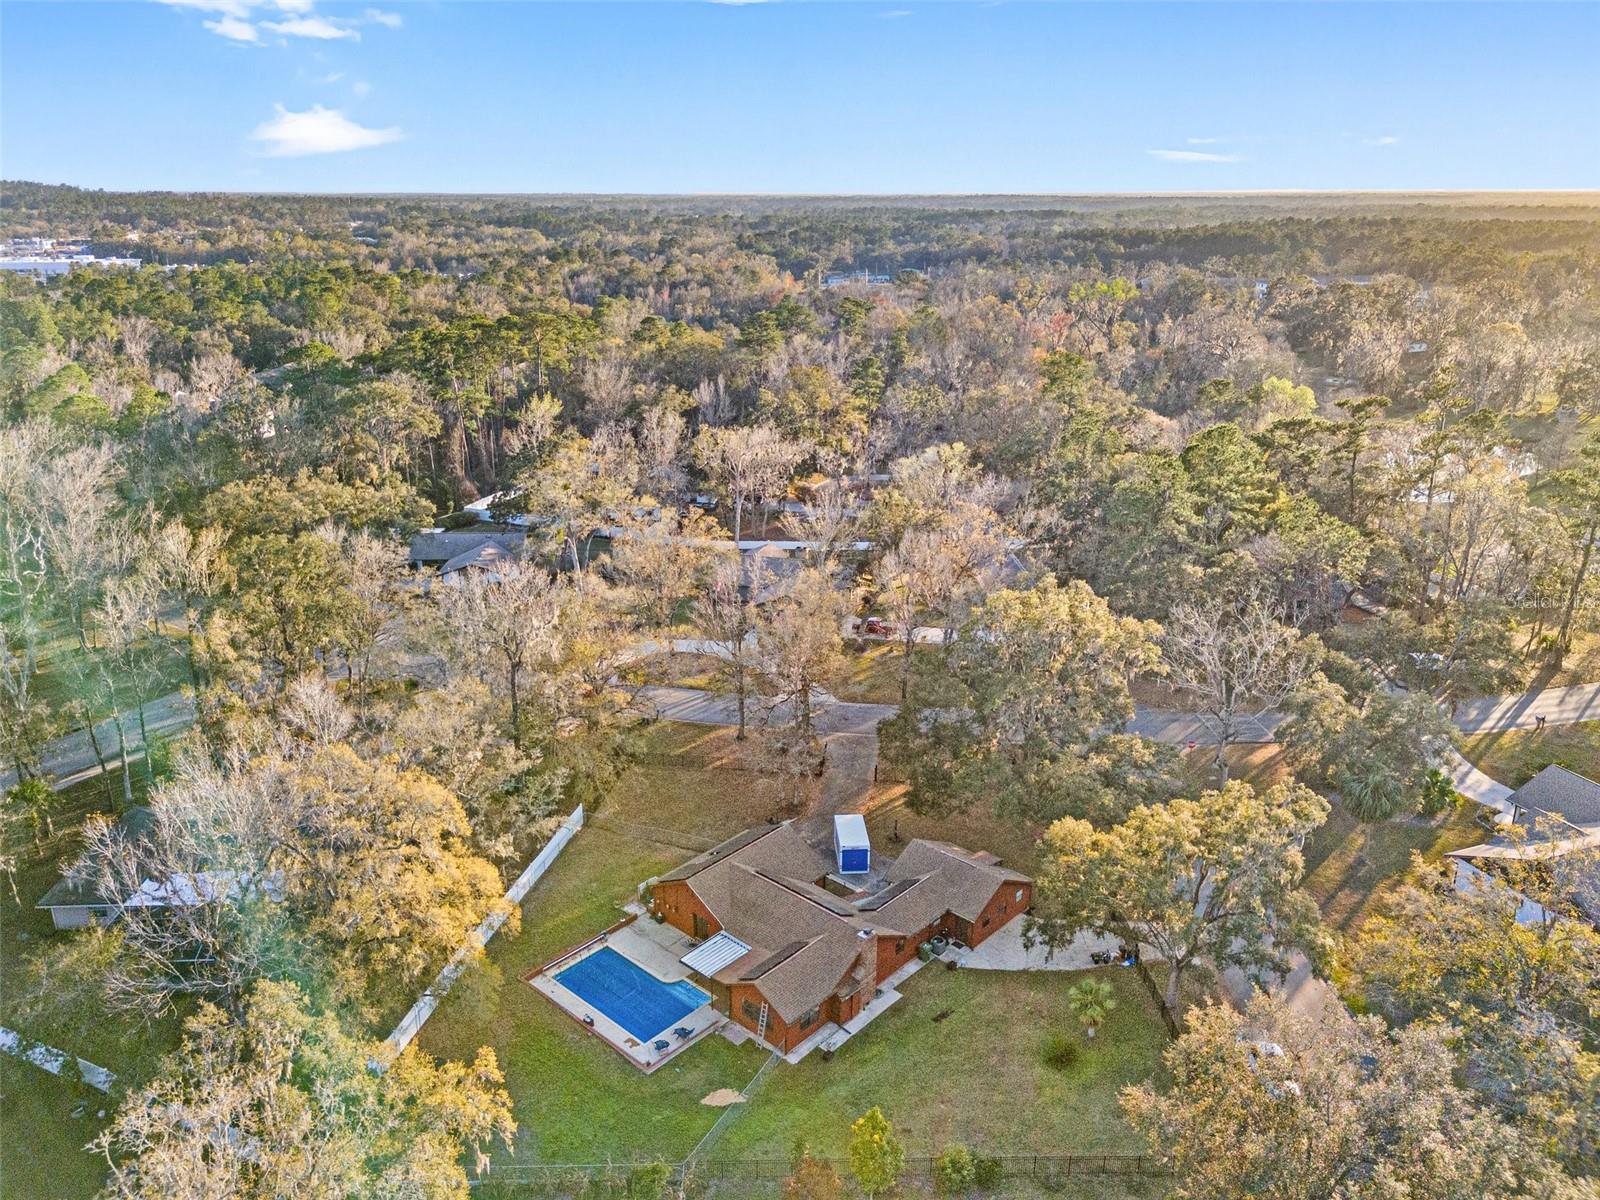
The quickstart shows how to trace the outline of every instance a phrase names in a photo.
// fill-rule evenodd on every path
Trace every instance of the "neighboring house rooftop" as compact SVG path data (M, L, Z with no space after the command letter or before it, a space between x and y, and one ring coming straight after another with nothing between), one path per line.
M521 553L526 537L524 531L450 531L437 529L422 532L412 538L409 549L409 562L420 565L443 565L463 555L471 553L486 545L494 545L515 556Z
M516 554L496 541L487 540L473 548L466 550L443 563L440 569L441 575L447 576L469 570L481 570L495 574L516 560Z
M748 602L763 605L787 593L795 578L805 566L803 559L795 556L778 544L768 542L755 549L742 551L740 584Z
M1546 767L1510 795L1516 832L1451 852L1448 857L1493 872L1495 863L1531 859L1555 859L1581 852L1592 857L1561 873L1570 899L1595 923L1600 924L1600 784L1554 763Z
M1516 807L1514 819L1520 824L1531 827L1543 816L1574 826L1600 825L1600 784L1557 764L1551 764L1539 772L1510 795L1509 799Z
M41 909L76 907L103 907L116 905L119 901L116 897L107 898L99 892L94 879L87 870L78 869L78 864L74 864L74 869L68 871L40 898L35 907ZM128 810L114 822L116 833L125 842L141 843L153 834L155 827L155 815L149 807L137 806Z

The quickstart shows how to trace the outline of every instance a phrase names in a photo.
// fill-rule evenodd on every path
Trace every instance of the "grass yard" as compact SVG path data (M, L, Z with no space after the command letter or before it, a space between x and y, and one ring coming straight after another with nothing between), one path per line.
M951 971L930 966L903 984L904 997L828 1061L815 1054L797 1065L778 1064L763 1080L751 1103L721 1134L714 1157L783 1157L801 1133L819 1154L844 1155L851 1122L873 1105L881 1106L911 1154L928 1154L955 1140L992 1153L1138 1153L1144 1150L1125 1125L1115 1098L1123 1086L1159 1076L1166 1039L1152 1000L1132 971L1113 968L1093 972L1115 986L1118 1005L1093 1043L1085 1043L1079 1062L1065 1072L1044 1063L1045 1040L1055 1032L1078 1033L1080 1027L1067 1008L1066 991L1084 973Z
M452 993L418 1039L419 1048L443 1058L470 1059L480 1045L493 1046L505 1071L521 1132L509 1161L570 1163L685 1158L723 1112L699 1102L717 1088L743 1089L768 1057L760 1048L709 1038L647 1077L520 980L523 975L615 923L639 882L682 862L694 850L766 818L771 803L737 767L741 751L728 731L662 722L647 733L645 762L631 770L526 900L521 933L490 946L491 972ZM1138 1152L1115 1106L1118 1088L1157 1073L1165 1038L1153 1003L1132 972L1107 971L1121 1004L1084 1060L1064 1075L1044 1063L1041 1051L1049 1033L1076 1029L1064 1001L1074 975L926 971L909 980L903 999L828 1063L816 1056L796 1068L779 1063L764 1077L748 1108L731 1118L715 1147L717 1156L783 1157L801 1128L821 1151L841 1152L850 1121L875 1102L884 1106L915 1153L956 1138L994 1150L1021 1152ZM1020 862L1031 862L1031 837L979 816L938 823L902 813L902 838L924 834L962 840ZM892 808L871 814L875 837L896 819ZM940 1077L963 1081L960 1087L929 1086Z
M897 704L901 703L900 674L904 658L901 646L894 642L864 640L859 642L846 641L845 669L829 683L829 689L839 700L851 702ZM914 647L913 652L914 669L923 659L936 657L939 652L926 647Z
M24 1062L0 1055L0 1195L7 1200L86 1200L97 1193L105 1177L105 1160L83 1151L83 1146L96 1136L104 1124L95 1114L110 1110L111 1098L79 1084L66 1081ZM87 1107L81 1116L72 1115L80 1103Z
M1306 889L1316 898L1326 924L1344 935L1353 932L1390 889L1398 884L1409 869L1412 852L1418 852L1428 861L1439 861L1446 852L1482 841L1487 834L1477 822L1480 806L1464 799L1438 817L1406 817L1378 823L1362 823L1336 803L1326 823L1311 835L1304 850L1307 866Z
M498 987L452 994L419 1037L420 1048L437 1056L469 1060L481 1044L493 1047L505 1072L521 1133L510 1161L601 1162L612 1160L683 1159L722 1111L698 1103L714 1089L745 1087L764 1057L752 1047L735 1047L719 1038L710 1038L648 1077L521 981L522 975L614 923L639 882L684 860L685 851L596 825L579 834L525 901L521 934L492 944L489 959L500 975Z
M628 679L651 685L684 687L702 690L716 691L723 690L718 676L722 666L721 660L712 655L670 652L655 654L628 665L622 672Z
M1600 631L1579 630L1575 631L1572 648L1565 656L1559 668L1546 665L1537 666L1533 672L1534 683L1545 688L1600 682Z
M890 854L898 853L905 843L919 837L951 842L970 850L988 850L1016 869L1031 873L1036 862L1038 837L1043 833L1042 827L997 816L989 808L976 808L942 817L920 815L908 808L903 787L898 794L866 812L865 816L872 844Z
M70 1033L19 1017L20 964L26 956L55 940L77 935L53 931L48 914L32 907L79 850L78 831L87 815L114 811L106 790L121 799L120 773L84 781L61 791L54 815L55 832L37 852L30 847L16 871L17 904L8 885L0 884L0 974L8 983L0 992L0 1021L26 1035L112 1069L125 1079L139 1076L177 1043L178 1020L174 1017L147 1028L98 1012L74 1015ZM9 1200L85 1200L96 1193L103 1179L103 1164L80 1149L102 1126L93 1114L114 1107L115 1099L50 1074L19 1060L0 1056L0 1195ZM83 1099L89 1104L86 1116L72 1118L71 1111ZM135 773L135 799L142 799L142 774Z
M86 706L99 720L115 711L93 668L79 646L75 635L61 627L41 647L38 673L34 682L35 695L55 713L67 713L76 703ZM139 644L138 652L147 665L137 679L119 681L117 703L129 712L142 700L149 701L189 686L191 680L179 625L162 626L171 637L146 636Z
M733 834L777 816L787 803L789 779L762 767L771 758L763 752L760 731L753 731L745 742L738 741L732 729L664 721L650 726L643 735L640 761L622 778L593 817L604 826L627 828L640 836L688 850L704 849Z
M24 958L49 943L77 936L71 932L54 932L49 915L33 905L60 877L62 869L73 861L81 846L79 831L86 816L114 812L108 790L121 801L121 772L115 770L106 776L87 779L60 791L54 815L54 832L37 852L30 845L15 875L20 904L14 900L9 885L0 884L0 970L12 985L0 991L0 1019L26 1035L77 1054L109 1068L126 1079L153 1065L162 1054L176 1045L178 1022L172 1018L149 1028L97 1012L76 1018L71 1035L18 1018L18 969ZM143 800L143 774L135 767L134 793L136 802Z
M1518 787L1547 765L1558 764L1591 779L1600 779L1600 722L1587 722L1572 725L1548 726L1543 731L1523 730L1479 734L1463 738L1461 745L1463 754L1486 774L1511 787Z

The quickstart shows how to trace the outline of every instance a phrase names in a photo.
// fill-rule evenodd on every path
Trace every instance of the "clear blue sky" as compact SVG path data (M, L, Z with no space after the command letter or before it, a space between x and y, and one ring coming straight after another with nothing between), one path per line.
M1600 4L1050 3L468 3L379 0L349 6L320 0L131 0L70 3L6 2L0 5L0 176L98 187L253 190L775 192L1007 192L1600 187Z

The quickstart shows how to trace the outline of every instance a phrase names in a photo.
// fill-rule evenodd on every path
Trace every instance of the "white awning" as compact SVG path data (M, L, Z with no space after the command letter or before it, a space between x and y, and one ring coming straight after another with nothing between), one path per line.
M745 943L725 932L719 932L681 958L681 963L693 972L709 977L749 953L751 948Z

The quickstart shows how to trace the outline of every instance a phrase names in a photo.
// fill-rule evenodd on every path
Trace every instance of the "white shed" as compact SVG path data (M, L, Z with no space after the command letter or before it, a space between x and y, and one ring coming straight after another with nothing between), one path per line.
M835 814L834 821L834 842L837 870L840 875L865 874L869 872L871 855L869 838L865 820L859 813Z

